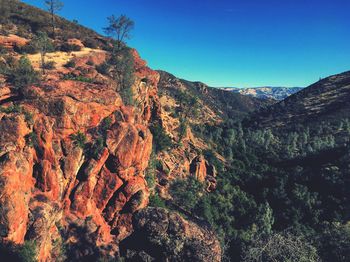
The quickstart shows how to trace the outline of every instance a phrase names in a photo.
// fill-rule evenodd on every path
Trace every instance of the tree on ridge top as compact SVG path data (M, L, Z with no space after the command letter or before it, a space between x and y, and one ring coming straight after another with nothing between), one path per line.
M64 5L60 0L45 0L45 4L49 13L51 14L51 22L53 38L55 38L55 28L56 30L55 17L56 13L62 9Z
M117 51L121 50L121 46L125 39L130 39L131 37L131 32L134 28L135 23L129 18L125 15L122 15L117 18L117 17L113 15L107 18L109 25L103 29L105 33L110 36L117 41Z

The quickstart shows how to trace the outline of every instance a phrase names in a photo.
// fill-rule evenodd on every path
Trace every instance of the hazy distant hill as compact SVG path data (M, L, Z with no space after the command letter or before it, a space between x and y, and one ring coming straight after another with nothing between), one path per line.
M234 92L262 99L269 99L282 100L293 94L298 92L304 88L301 87L257 87L253 88L226 88L226 90L231 90Z

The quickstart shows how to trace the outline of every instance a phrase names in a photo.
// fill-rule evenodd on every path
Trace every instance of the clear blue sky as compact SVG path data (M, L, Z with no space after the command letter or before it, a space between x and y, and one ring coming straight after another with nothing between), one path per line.
M80 23L101 32L106 23L106 17L112 14L125 14L133 19L136 25L130 45L136 48L153 69L162 69L189 80L199 80L213 86L261 86L265 85L280 86L306 86L316 81L321 77L350 70L350 0L63 0L65 6L60 15L70 20L77 19ZM42 0L26 0L23 1L43 8Z

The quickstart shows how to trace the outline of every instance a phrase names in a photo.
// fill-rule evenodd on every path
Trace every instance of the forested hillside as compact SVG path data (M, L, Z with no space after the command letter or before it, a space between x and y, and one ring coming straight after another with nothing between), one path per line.
M224 243L226 257L235 261L288 261L287 257L293 257L292 261L348 261L350 244L350 201L348 191L350 184L349 169L350 148L349 144L350 132L350 124L348 110L348 72L321 81L278 104L263 108L246 117L242 123L234 118L217 125L209 123L191 125L195 135L200 137L212 146L203 154L214 163L218 172L216 191L204 194L202 190L193 180L174 185L172 193L176 203L184 209L208 222L214 227ZM224 157L225 163L216 158L218 153ZM269 245L269 249L264 249L264 245ZM298 247L293 245L299 241ZM262 260L256 260L260 255Z

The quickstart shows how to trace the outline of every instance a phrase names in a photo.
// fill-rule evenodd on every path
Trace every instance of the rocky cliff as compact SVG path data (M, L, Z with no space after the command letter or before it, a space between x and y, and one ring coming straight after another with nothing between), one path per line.
M86 48L78 39L70 39L83 47L80 51L66 53L59 51L48 54L47 59L56 63L55 67L47 71L39 84L32 85L20 92L3 77L0 91L0 240L20 245L27 241L34 241L37 248L37 258L41 261L50 261L63 260L68 257L77 260L119 256L119 243L133 232L133 214L148 205L149 190L144 176L152 150L152 135L148 127L151 121L162 125L161 105L157 93L158 89L159 73L150 69L134 50L135 81L132 87L135 102L133 106L126 106L122 101L117 84L114 80L97 72L95 66L102 65L111 54L100 49ZM24 38L12 35L0 37L1 43L14 60L18 60L20 55L13 51L14 46L25 45L28 41ZM28 56L35 69L39 70L39 54L33 54ZM71 60L75 62L73 67L63 66ZM68 74L72 79L65 78Z
M61 235L67 236L61 241L76 242L74 227L89 227L89 233L94 240L94 245L103 248L112 247L131 232L131 214L148 204L148 191L144 175L152 149L152 135L147 126L157 90L158 74L146 67L145 63L135 53L137 75L134 87L143 98L142 104L139 108L125 106L115 88L106 82L88 83L60 79L61 70L50 71L41 85L29 87L26 97L15 102L16 94L5 92L13 87L4 85L1 89L5 95L0 98L2 108L8 108L15 105L19 110L0 114L0 135L1 221L1 238L18 244L23 243L25 239L35 240L39 247L39 258L44 259L49 258L57 251L55 243ZM78 146L71 136L80 133L87 137L83 144L93 144L101 136L105 136L105 144L94 158L86 152L85 146ZM94 54L90 52L79 57L80 61ZM109 119L109 127L103 127L105 119ZM141 79L149 79L147 84ZM101 128L105 129L101 135Z

